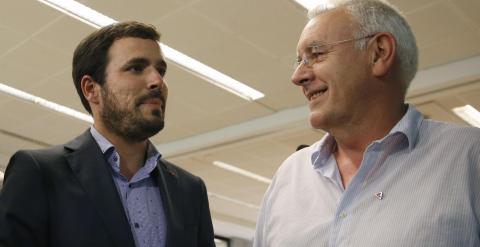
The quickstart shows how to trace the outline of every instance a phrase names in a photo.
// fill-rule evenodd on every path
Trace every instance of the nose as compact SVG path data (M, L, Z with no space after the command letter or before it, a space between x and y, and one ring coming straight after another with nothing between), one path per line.
M154 89L159 87L161 88L167 85L163 85L165 84L163 75L157 69L153 68L151 68L148 74L147 82L148 84L148 88L150 89Z
M309 82L312 81L314 76L313 71L303 64L300 64L295 70L292 75L291 80L295 85L299 86L303 86Z

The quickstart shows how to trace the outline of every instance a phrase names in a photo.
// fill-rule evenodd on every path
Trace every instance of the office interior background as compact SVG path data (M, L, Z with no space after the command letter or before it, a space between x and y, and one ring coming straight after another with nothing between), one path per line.
M296 51L296 43L306 21L306 9L292 0L136 0L84 0L78 2L117 21L135 20L155 25L162 35L161 43L255 90L253 95L232 92L217 85L212 75L196 73L191 62L173 61L180 56L165 50L169 67L166 78L170 90L167 106L165 129L151 139L165 158L199 176L206 182L216 235L224 237L230 241L230 246L247 246L253 235L262 197L281 162L301 144L312 144L325 134L309 126L307 102L300 89L290 82ZM36 149L64 143L90 127L90 120L63 110L67 108L86 114L75 91L71 77L71 60L73 51L80 40L96 28L91 25L38 0L1 0L0 9L0 171L4 172L10 156L18 149ZM420 54L419 71L408 92L407 101L417 107L426 117L461 124L475 125L475 119L465 120L451 109L468 105L480 110L480 4L479 0L390 0L404 13L416 36ZM200 68L201 73L208 71Z

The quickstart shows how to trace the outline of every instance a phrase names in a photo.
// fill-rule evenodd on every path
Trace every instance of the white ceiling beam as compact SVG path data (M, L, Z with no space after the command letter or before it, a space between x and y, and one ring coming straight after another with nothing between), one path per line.
M419 92L426 92L443 87L449 86L470 80L480 78L480 56L473 57L455 62L437 66L419 71L413 80L409 89L409 95L413 95Z
M157 149L166 157L170 157L191 152L218 145L265 134L278 130L293 123L306 120L308 116L308 109L306 105L301 107L284 110L264 117L259 118L239 124L229 126L224 128L198 135L175 141L156 145Z

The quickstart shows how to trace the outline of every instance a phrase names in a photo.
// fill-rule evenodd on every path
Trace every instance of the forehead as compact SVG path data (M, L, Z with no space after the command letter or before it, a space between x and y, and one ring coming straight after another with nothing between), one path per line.
M122 38L115 41L110 48L108 53L109 59L111 63L120 63L125 62L132 58L136 58L140 57L148 59L153 61L158 60L164 60L160 50L159 44L155 40L146 39L131 37L125 37L127 38Z
M346 11L342 9L336 9L321 14L312 19L308 22L303 30L298 42L297 49L299 52L306 49L306 47L316 43L325 43L334 42L343 39L349 38L352 36L353 26L350 15Z

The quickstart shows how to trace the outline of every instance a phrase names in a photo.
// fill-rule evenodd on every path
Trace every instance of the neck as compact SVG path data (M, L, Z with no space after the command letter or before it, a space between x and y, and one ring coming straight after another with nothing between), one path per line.
M332 129L328 132L335 138L337 144L336 149L335 156L344 186L345 188L349 184L350 180L356 173L362 162L365 150L374 141L384 138L397 123L398 123L405 113L406 108L403 104L401 107L392 108L383 110L370 110L368 115L362 116L365 121L345 126L340 126Z
M364 152L367 146L374 141L384 138L401 119L406 111L406 106L402 104L402 105L394 107L383 107L383 109L368 108L368 112L361 114L362 116L360 121L353 121L345 125L332 127L328 132L334 137L337 143L337 147L339 151L345 150L346 151L350 150L353 152Z
M144 140L139 142L134 142L128 141L116 134L108 130L105 126L100 123L95 122L94 125L95 129L111 143L115 148L120 157L120 172L125 178L129 179L143 166L146 158L146 154L148 145L148 140Z

